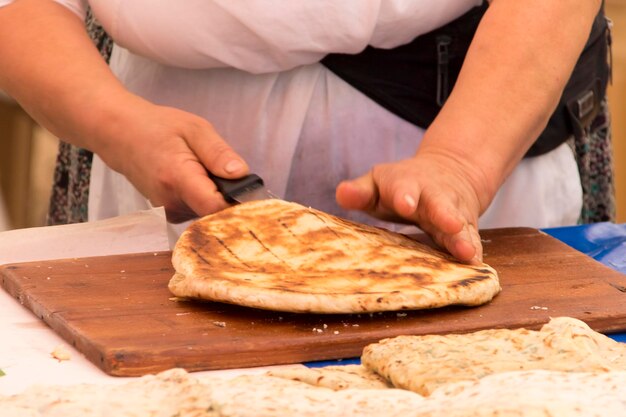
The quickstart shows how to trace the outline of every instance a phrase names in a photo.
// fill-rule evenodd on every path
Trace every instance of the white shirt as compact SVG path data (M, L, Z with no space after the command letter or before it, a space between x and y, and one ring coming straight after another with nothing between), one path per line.
M399 46L454 19L473 7L481 4L483 0L197 0L158 2L151 0L56 0L83 18L88 2L99 21L116 42L111 61L111 69L129 90L156 103L181 108L206 118L240 155L245 158L252 170L264 178L270 190L283 198L361 221L368 219L359 213L345 213L334 201L335 188L339 181L365 174L375 164L411 157L419 145L423 130L390 113L350 86L317 62L329 52L357 53L369 45L384 48ZM523 161L502 187L490 209L481 218L480 227L526 226L543 227L576 223L582 200L578 172L571 150L564 145L549 154ZM150 205L124 178L107 167L96 157L93 164L89 212L90 219L106 218L146 208Z

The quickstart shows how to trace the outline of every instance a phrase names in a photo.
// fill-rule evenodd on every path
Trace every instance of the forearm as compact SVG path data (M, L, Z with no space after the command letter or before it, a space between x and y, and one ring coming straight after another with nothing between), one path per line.
M42 125L58 136L76 145L98 151L110 145L101 139L106 133L106 129L115 127L115 109L139 99L127 92L114 76L98 53L85 31L84 24L76 15L56 3L46 0L19 0L13 4L0 9L0 87L13 97Z
M236 178L245 175L248 170L246 163L221 137L206 120L196 115L170 107L155 105L127 91L109 69L87 35L81 19L63 7L48 0L19 0L10 5L0 9L0 87L16 98L33 117L58 136L72 143L93 150L113 169L121 173L155 206L164 206L169 221L185 221L197 215L206 215L226 207L227 203L207 175L207 171L226 178Z
M465 170L478 194L482 211L486 208L502 183L542 131L554 109L589 34L592 22L599 9L600 0L529 0L522 2L515 0L494 0L482 20L468 53L454 90L438 116L427 132L418 153L425 155L432 153L451 159L454 164Z

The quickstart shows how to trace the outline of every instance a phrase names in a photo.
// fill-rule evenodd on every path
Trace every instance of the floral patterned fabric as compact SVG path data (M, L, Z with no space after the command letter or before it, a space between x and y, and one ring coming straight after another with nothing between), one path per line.
M613 170L611 133L608 103L604 100L599 114L592 123L589 132L574 140L574 147L583 189L583 205L580 222L584 224L610 221L614 221L616 213L615 202L614 175Z
M582 135L571 140L579 168L583 192L583 207L579 223L591 223L615 220L615 197L609 112L606 100L602 104L602 110L593 122L590 129ZM74 223L87 221L87 214L91 164L93 154L89 151L61 141L54 176L53 190L48 215L48 225ZM87 30L104 59L108 62L113 44L112 41L93 17L89 11L86 20Z
M53 185L47 220L47 225L52 225L85 222L88 218L87 210L88 206L90 174L93 154L89 151L61 141L59 148L53 180ZM113 44L111 40L93 17L89 10L86 17L86 26L89 34L106 62L109 60Z

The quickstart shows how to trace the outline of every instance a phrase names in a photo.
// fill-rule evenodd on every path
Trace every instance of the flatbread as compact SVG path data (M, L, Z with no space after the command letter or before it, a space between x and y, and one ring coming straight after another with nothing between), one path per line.
M456 304L475 306L488 302L501 290L496 271L488 265L472 266L457 262L450 256L435 250L404 235L344 220L317 210L277 199L241 203L192 223L179 239L173 252L172 260L176 273L168 284L173 295L230 303L257 308L293 312L350 313L433 308Z
M262 375L241 376L214 387L212 392L213 402L212 406L219 416L238 417L316 417L320 416L331 417L381 417L401 417L410 416L424 403L424 398L409 391L394 389L348 389L336 391L328 388L313 386L302 382Z
M14 396L0 396L0 416L5 417L101 417L105 416L126 417L219 417L212 407L212 392L210 384L202 383L181 369L173 369L157 375L149 375L121 385L106 385L86 384L62 386L32 386L22 393ZM219 384L216 379L214 384Z
M477 381L456 383L435 391L422 405L414 415L416 417L580 417L626 417L626 372L579 373L539 370L500 373L491 375Z
M105 416L126 417L313 417L321 416L336 417L355 417L406 416L423 402L423 398L415 393L393 389L350 389L339 391L313 386L302 382L262 375L245 375L229 379L211 377L199 379L188 374L183 370L175 369L120 385L106 385L86 384L71 386L43 386L33 387L20 394L6 397L0 395L0 416L5 417L101 417Z
M361 365L328 366L317 368L310 368L303 365L292 367L273 370L268 372L268 375L281 378L304 382L310 385L329 388L333 390L356 389L383 389L390 388L390 385L384 378Z
M539 370L508 372L491 375L477 381L457 382L438 389L429 397L423 397L413 392L396 389L348 389L337 391L296 381L262 375L246 375L228 379L211 377L195 378L179 368L119 385L37 386L15 396L0 396L0 416L5 417L101 417L105 416L126 417L329 417L504 417L582 417L601 416L622 417L626 415L626 372L572 373Z
M592 330L582 321L571 318L563 317L553 319L539 331L523 329L493 329L464 334L413 336L401 336L369 345L363 351L362 364L384 377L396 387L410 390L423 395L428 395L438 388L457 381L476 381L488 375L501 372L538 369L577 372L626 370L626 346Z

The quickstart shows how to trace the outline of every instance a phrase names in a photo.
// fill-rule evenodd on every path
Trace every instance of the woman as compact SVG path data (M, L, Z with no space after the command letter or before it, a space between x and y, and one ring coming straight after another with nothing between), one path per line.
M383 108L319 63L329 53L357 54L368 45L380 48L396 48L480 5L482 1L411 1L281 2L278 9L272 1L181 3L155 6L150 2L2 0L0 12L0 87L17 99L32 116L59 137L95 152L89 203L89 219L113 216L154 205L163 205L171 221L181 221L227 207L205 172L236 179L252 169L263 177L274 194L344 216L343 209L358 209L378 217L415 223L460 260L477 263L482 257L477 218L484 213L482 227L519 225L531 211L535 227L575 223L581 208L580 181L572 152L566 144L540 157L520 161L546 125L586 41L601 1L494 0L482 19L455 86L441 110L426 131ZM116 43L109 68L103 62L84 31L82 19L88 4Z

